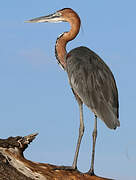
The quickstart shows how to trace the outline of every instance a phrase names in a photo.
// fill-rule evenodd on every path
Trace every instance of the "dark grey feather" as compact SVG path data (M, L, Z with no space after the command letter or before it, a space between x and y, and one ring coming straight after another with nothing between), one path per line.
M95 115L105 122L105 123L109 128L114 129L118 126L120 125L118 118L119 118L118 110L119 106L118 99L118 93L115 80L113 75L110 69L98 55L89 49L85 47L78 47L69 52L66 59L66 68L68 75L70 84L74 92L77 93L83 102L85 104L93 111Z

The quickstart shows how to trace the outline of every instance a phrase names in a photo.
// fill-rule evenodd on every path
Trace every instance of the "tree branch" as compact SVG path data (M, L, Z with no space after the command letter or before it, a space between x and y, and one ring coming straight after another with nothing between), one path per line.
M82 173L77 170L63 170L62 167L64 166L58 166L45 163L38 163L25 159L24 155L23 154L24 150L28 147L28 144L32 142L38 134L32 134L23 137L19 136L15 137L10 137L6 139L0 139L0 180L51 180L107 180L111 180L109 179L96 176L92 176L86 173Z

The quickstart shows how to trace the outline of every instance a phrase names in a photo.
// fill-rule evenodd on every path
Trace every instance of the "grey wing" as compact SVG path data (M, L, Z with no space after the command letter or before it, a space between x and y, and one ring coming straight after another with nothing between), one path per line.
M102 120L103 120L108 127L112 129L115 129L118 125L119 127L118 112L118 94L116 84L113 76L110 70L106 64L97 56L91 56L89 60L87 58L86 62L81 60L81 58L75 57L70 57L68 61L67 62L67 71L69 79L70 84L74 92L77 93L83 102L85 104Z

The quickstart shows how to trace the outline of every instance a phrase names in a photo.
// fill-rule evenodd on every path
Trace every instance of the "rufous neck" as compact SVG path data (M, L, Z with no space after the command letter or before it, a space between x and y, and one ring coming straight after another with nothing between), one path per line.
M66 67L66 62L65 60L67 52L66 51L66 45L67 43L75 38L79 32L80 28L80 18L78 17L79 18L75 17L77 18L72 18L69 20L68 21L70 24L71 28L69 32L65 32L57 38L55 49L55 51L56 57L58 61L65 70Z

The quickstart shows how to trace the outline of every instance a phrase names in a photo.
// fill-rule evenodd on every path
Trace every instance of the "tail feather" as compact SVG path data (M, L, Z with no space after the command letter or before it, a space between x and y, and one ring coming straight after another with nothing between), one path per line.
M115 115L115 111L114 113L111 107L110 109L110 106L106 104L102 103L101 103L98 109L97 110L97 111L94 110L96 115L103 121L104 121L104 122L107 126L107 127L111 129L115 129L120 126L120 123L118 118L116 114Z

